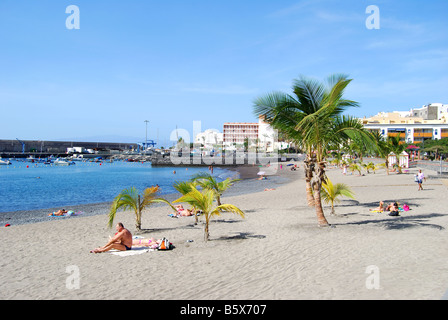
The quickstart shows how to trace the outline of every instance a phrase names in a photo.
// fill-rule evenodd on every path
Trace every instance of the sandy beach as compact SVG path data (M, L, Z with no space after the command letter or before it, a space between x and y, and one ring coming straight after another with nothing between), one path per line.
M103 214L4 227L0 227L1 256L0 265L0 299L152 299L211 300L343 299L353 300L364 299L448 299L448 215L447 183L442 179L430 178L423 184L424 190L419 192L413 177L418 168L412 168L408 174L386 174L384 170L362 176L342 174L340 169L329 169L326 174L335 183L345 183L354 191L356 200L344 198L336 206L336 216L331 216L329 204L323 207L331 227L318 228L314 208L307 207L302 165L296 172L284 166L277 174L285 179L275 185L275 190L241 194L223 194L222 202L236 205L246 213L245 219L226 213L214 219L210 226L210 242L204 243L202 222L195 226L193 217L170 218L168 206L157 206L143 214L142 233L135 233L134 216L132 212L120 212L117 217L134 235L158 238L165 237L176 246L172 251L153 251L135 255L120 256L109 253L93 254L88 251L106 243L115 230L107 228L107 206ZM408 204L411 210L396 217L368 211L378 205L380 200L387 202L397 201ZM260 185L265 182L252 179L250 183ZM426 176L436 175L425 170Z

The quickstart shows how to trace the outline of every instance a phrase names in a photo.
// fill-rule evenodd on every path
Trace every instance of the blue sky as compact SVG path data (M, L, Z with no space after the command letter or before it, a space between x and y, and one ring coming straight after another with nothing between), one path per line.
M358 0L333 1L327 0L280 1L264 0L181 0L177 1L125 0L57 0L1 0L0 8L0 139L66 140L64 139L143 141L146 133L145 120L149 120L148 138L158 140L160 145L171 146L170 135L177 127L193 132L193 121L201 121L202 130L213 128L222 131L223 122L257 122L253 112L253 99L273 91L291 92L292 80L302 75L323 80L332 73L345 73L354 79L346 92L346 97L358 101L362 107L348 110L349 114L361 117L373 115L381 111L407 110L433 102L448 103L448 0L415 1L407 0L368 1ZM66 8L74 4L80 9L80 30L66 28ZM366 26L368 5L376 5L380 11L380 29L369 30Z

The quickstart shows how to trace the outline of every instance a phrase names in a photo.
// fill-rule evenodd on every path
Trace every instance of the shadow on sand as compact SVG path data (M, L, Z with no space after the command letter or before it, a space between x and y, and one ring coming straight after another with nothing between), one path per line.
M381 213L385 215L383 219L371 219L353 222L336 223L332 223L333 226L359 225L377 224L384 227L388 230L398 230L411 228L424 227L434 228L440 230L446 229L443 226L429 222L430 219L439 217L446 216L446 214L434 213L430 214L414 215L408 213L404 213L404 214L400 212L400 216L393 217L391 216L387 216L387 213Z

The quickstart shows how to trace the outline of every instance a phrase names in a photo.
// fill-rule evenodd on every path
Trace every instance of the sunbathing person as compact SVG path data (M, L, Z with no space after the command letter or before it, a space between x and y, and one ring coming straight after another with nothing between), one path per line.
M370 211L372 211L383 212L384 210L384 202L382 201L381 200L378 207L374 209L370 209Z
M132 239L132 235L130 231L124 228L123 224L120 221L116 226L117 233L111 238L107 244L103 246L90 251L92 253L98 253L108 251L114 249L122 251L131 250L133 242Z
M399 216L399 207L397 202L393 203L393 205L390 210L389 216Z
M66 214L68 212L64 209L62 209L58 210L57 212L54 212L47 215L49 216L62 216Z
M394 203L390 203L386 208L385 211L393 211L394 208L397 203L395 201Z
M177 215L180 216L192 216L193 214L193 210L187 209L186 209L181 205L176 205L173 207L175 207L178 213Z
M161 240L162 239L157 240L154 238L152 237L148 239L135 239L132 241L132 245L135 247L146 247L157 248Z

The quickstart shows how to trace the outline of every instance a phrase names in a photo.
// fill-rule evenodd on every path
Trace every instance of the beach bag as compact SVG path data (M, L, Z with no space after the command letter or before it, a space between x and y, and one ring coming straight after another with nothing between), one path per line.
M404 204L403 205L403 210L405 211L409 211L410 209L408 205Z
M419 181L418 176L419 175L414 175L414 181L417 182Z
M171 243L167 240L169 239L163 238L160 243L157 249L160 250L170 250L172 247Z

